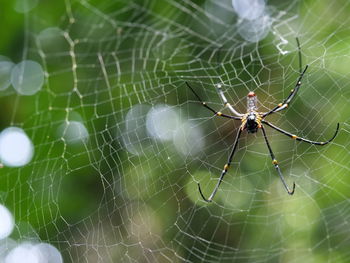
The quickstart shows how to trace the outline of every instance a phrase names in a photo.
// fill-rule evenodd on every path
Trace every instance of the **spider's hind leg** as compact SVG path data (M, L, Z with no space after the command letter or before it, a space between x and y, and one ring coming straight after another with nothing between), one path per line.
M278 162L276 159L274 154L272 150L268 140L266 134L265 130L263 126L261 126L261 127L264 137L266 144L269 150L270 155L272 159L272 162L274 166L277 171L280 178L283 184L289 195L293 195L295 190L295 184L293 181L293 185L292 190L290 190L286 183L281 171L279 167Z
M220 177L214 189L209 197L210 198L205 198L205 196L204 196L199 183L198 182L198 186L200 194L204 201L209 202L207 203L212 202L212 200L216 194L217 191L219 187L223 180L223 179L227 172L230 166L235 152L238 145L238 141L240 137L242 130L241 128L239 129L230 154L228 158L228 160L224 167Z

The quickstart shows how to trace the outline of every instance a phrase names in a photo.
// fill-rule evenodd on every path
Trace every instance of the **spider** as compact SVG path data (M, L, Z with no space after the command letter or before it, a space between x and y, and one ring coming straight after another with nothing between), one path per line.
M261 129L272 160L272 162L282 182L284 187L289 195L293 195L295 190L295 184L294 182L291 190L286 183L267 137L264 124L293 139L315 145L319 145L322 146L327 144L335 138L339 129L339 123L337 123L337 128L332 138L324 142L319 142L306 139L293 134L278 127L265 120L265 117L287 108L297 93L301 85L303 76L308 68L307 64L303 71L302 69L301 50L298 38L296 38L299 52L299 60L300 74L295 85L294 89L292 89L288 97L281 103L280 103L268 112L257 112L257 97L254 92L250 91L247 96L247 112L244 114L237 112L227 100L221 88L221 84L217 85L217 91L223 102L224 106L228 108L235 116L223 114L222 112L215 110L206 104L193 89L188 82L185 82L188 87L193 93L201 104L215 114L213 115L241 121L241 124L239 128L229 156L226 164L225 164L217 183L211 194L207 199L202 192L199 182L198 185L199 192L204 201L208 202L212 201L229 168L238 145L238 141L243 130L247 130L248 133L257 133L258 129Z

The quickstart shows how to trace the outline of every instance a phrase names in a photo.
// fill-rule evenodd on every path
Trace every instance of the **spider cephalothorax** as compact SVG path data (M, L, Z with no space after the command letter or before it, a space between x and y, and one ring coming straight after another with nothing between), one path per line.
M247 98L247 113L243 115L241 128L242 130L247 129L248 134L249 133L256 133L261 126L262 115L256 111L257 109L257 98L255 93L251 91L251 92L248 93Z
M288 107L288 106L300 88L302 79L308 67L308 65L302 70L301 52L298 38L297 41L299 52L299 56L300 74L294 89L292 89L288 97L283 102L278 104L271 110L267 112L257 112L257 95L252 91L247 94L247 110L245 114L240 113L234 109L230 103L229 104L221 88L221 84L217 85L218 92L223 101L224 106L228 108L234 115L234 116L224 114L216 111L205 103L201 99L189 84L186 82L187 85L201 103L205 107L214 113L214 115L241 121L241 124L237 134L230 154L219 179L213 191L207 200L204 196L199 184L198 185L199 191L203 199L207 202L211 202L231 164L233 156L237 147L239 138L243 130L247 130L248 133L255 133L260 129L261 129L272 160L272 162L288 194L293 195L295 188L295 182L291 190L286 183L280 169L277 161L269 143L264 127L264 124L293 139L316 145L325 145L333 140L337 135L339 128L339 122L332 138L327 141L323 142L312 141L295 135L284 130L263 119L273 113L278 112Z

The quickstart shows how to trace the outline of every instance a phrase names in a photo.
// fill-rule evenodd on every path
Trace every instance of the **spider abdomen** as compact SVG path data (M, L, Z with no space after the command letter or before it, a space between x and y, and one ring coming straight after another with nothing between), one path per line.
M258 128L261 128L261 122L262 118L260 114L254 111L255 112L250 112L246 114L245 115L242 120L242 124L241 129L246 129L248 133L256 133L258 130Z
M258 129L259 124L258 124L256 116L254 113L250 113L247 117L246 128L248 133L256 133Z

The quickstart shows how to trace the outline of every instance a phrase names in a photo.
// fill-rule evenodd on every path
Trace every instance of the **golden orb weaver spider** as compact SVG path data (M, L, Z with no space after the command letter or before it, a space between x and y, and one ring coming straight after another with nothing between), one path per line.
M229 168L238 145L238 141L243 130L247 130L248 133L256 133L260 127L261 129L272 160L272 162L283 184L289 195L293 195L295 190L295 184L293 181L293 186L291 190L287 185L285 181L269 142L264 128L264 124L293 139L315 145L319 145L322 146L327 144L335 138L339 129L339 123L337 123L337 128L332 138L327 141L323 142L312 141L298 136L284 130L263 119L273 113L278 112L288 107L288 106L297 93L301 85L302 79L308 67L307 64L302 72L301 50L298 38L296 38L299 52L299 70L300 74L294 89L292 89L288 97L281 103L280 103L271 110L267 112L257 112L257 97L254 92L250 91L247 96L247 112L244 114L237 112L227 100L221 88L221 85L217 85L217 90L223 102L224 106L228 108L235 116L223 114L223 113L215 110L206 104L199 96L189 84L187 81L186 84L203 106L214 113L214 116L218 116L241 121L240 129L239 128L230 154L216 185L209 198L205 197L198 182L198 186L199 192L204 201L208 202L212 201L223 179Z

